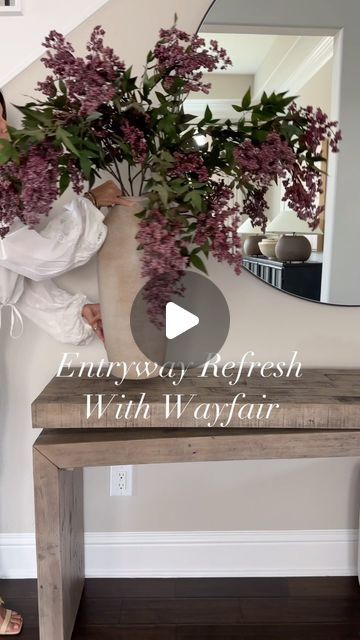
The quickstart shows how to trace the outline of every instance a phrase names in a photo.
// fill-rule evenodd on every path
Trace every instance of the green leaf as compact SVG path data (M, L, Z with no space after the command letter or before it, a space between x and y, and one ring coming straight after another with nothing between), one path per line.
M26 106L16 106L17 109L26 116L42 124L48 125L51 121L51 117L49 113L45 113L39 110L33 110L30 108Z
M100 112L96 111L94 111L87 116L86 121L86 122L90 122L100 118L102 117L102 114Z
M65 95L67 94L67 89L65 84L63 80L61 78L59 81L59 88L61 92Z
M207 241L204 245L202 245L201 249L206 257L207 259L209 255L209 245Z
M201 194L197 191L192 191L191 193L191 197L190 199L193 206L196 210L201 211L202 207L202 199Z
M172 154L169 152L165 150L164 149L161 153L161 157L165 160L169 162L173 163L174 159Z
M251 103L251 88L249 87L248 91L247 91L242 100L242 107L243 109L247 109L250 107Z
M92 170L89 180L89 190L91 190L95 183L96 177L99 177L99 175L96 171Z
M269 134L269 132L264 130L255 130L253 135L252 137L254 141L263 142L265 142L266 141Z
M207 274L207 270L205 265L201 258L196 254L191 253L190 258L190 263L196 268L206 274Z
M156 182L162 182L163 180L163 178L160 173L154 172L151 173L151 178Z
M6 144L8 145L6 146L3 141L1 142L0 151L0 165L6 164L11 158L12 156L12 149L10 143Z
M80 157L80 163L81 169L86 179L89 180L92 168L92 163L89 158L85 155L81 154Z
M211 110L207 104L205 111L203 120L206 122L211 122L212 118L213 115Z
M158 184L154 187L154 191L155 191L158 193L163 204L166 206L168 205L168 195L169 197L168 190L163 185L159 184Z
M167 102L166 98L161 92L157 91L156 90L155 94L158 99L161 105L162 104L167 104Z
M196 118L198 116L195 116L191 114L185 114L181 116L181 120L183 123L187 123Z
M65 146L71 152L78 157L80 157L80 155L78 151L71 140L69 135L65 130L60 127L58 127L56 131L56 139L60 140Z
M68 187L70 183L70 177L68 173L63 173L60 179L59 188L60 186L60 195L61 195L65 192Z
M44 140L46 136L45 132L40 129L23 129L16 132L15 137L18 138L24 137L28 137L39 142L43 141Z

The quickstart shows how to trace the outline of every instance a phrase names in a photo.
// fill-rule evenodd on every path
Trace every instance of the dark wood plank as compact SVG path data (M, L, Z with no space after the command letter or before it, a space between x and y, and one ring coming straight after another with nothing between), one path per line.
M289 595L288 582L283 578L195 578L181 578L175 580L175 593L176 597L182 597L195 598L199 597L206 598L229 597L254 597L258 598L271 597L277 597L281 598Z
M172 578L163 578L159 579L151 578L105 578L103 579L95 578L93 579L86 579L83 595L83 599L92 598L117 598L130 597L134 598L157 597L175 597L178 579Z
M0 579L0 593L4 599L19 598L37 598L37 581L34 579Z
M105 625L88 626L83 628L76 625L71 640L307 640L359 640L360 632L358 628L350 623L345 624L303 625L256 625L236 626L223 624L219 626L196 626L192 625L180 626L170 626L156 627L152 626L124 627ZM21 640L38 640L39 636L38 628L25 625L20 636Z
M118 381L115 377L91 378L84 376L78 377L79 370L75 371L75 377L54 378L32 404L33 426L39 428L155 428L162 427L169 428L208 427L215 415L215 410L211 405L209 417L194 420L194 405L204 403L229 405L224 407L222 418L226 421L234 395L244 393L246 398L238 397L237 406L246 403L262 404L265 393L267 402L280 404L279 408L273 410L268 419L258 419L255 415L241 419L235 414L230 421L229 427L287 428L360 429L360 370L323 369L303 369L301 378L296 378L293 374L288 377L263 377L254 370L249 378L245 370L236 385L229 385L229 379L222 377L199 377L199 371L193 370L184 377L180 385L174 386L170 378L157 378L146 380L127 380L116 386ZM95 412L87 419L85 399L86 394L103 394L105 405L115 393L119 402L138 401L143 392L150 407L150 419L144 420L141 413L137 418L116 416L117 407L115 399L99 419ZM196 397L179 419L166 418L164 410L164 394L182 393L188 398L194 393ZM125 401L120 395L125 393Z
M336 577L332 578L271 578L131 579L97 579L87 580L72 640L163 640L360 640L360 591L357 578ZM35 580L0 580L0 592L10 606L24 614L24 629L21 636L22 640L39 640L37 617L36 584Z
M225 620L229 624L240 624L244 622L239 599L230 597L224 598L196 598L142 599L136 599L124 598L119 623L120 625L141 624L167 625L180 624L222 624Z
M177 640L176 629L174 626L155 627L151 626L129 627L107 626L103 626L86 627L82 628L76 625L72 636L72 640Z
M324 597L330 598L332 597L336 598L340 597L353 598L358 599L360 605L360 587L358 577L339 577L314 577L310 578L306 577L286 578L287 588L289 596L293 596L313 598ZM262 578L259 582L263 582Z
M120 625L121 621L121 613L123 605L123 600L116 597L101 598L95 597L83 597L81 600L76 621L76 623L79 627L98 625L102 625L105 623L110 626ZM147 598L141 601L147 602Z
M275 624L279 622L284 624L297 623L346 623L351 621L359 623L360 629L360 599L351 599L344 597L331 598L317 597L312 599L310 607L308 598L299 597L295 598L264 598L260 599L254 598L241 598L241 608L244 624Z
M176 597L215 597L219 596L242 597L276 597L293 596L314 598L319 597L339 597L339 596L360 598L360 585L357 577L337 577L251 578L149 578L98 578L86 579L84 591L84 596L101 598L114 597ZM0 594L9 601L14 600L20 604L26 598L36 602L37 594L37 579L0 579Z
M224 624L220 626L178 626L177 631L176 640L359 640L360 636L359 629L350 624L328 624L320 625L316 624L290 625L259 625L233 626Z

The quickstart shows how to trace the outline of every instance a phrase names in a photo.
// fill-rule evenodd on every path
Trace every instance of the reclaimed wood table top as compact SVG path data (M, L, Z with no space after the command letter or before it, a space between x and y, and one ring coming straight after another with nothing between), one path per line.
M244 372L236 385L229 385L229 380L223 377L199 377L198 372L193 370L187 374L179 385L174 385L171 378L155 378L144 380L125 380L119 385L116 377L76 377L54 377L32 404L33 427L49 429L180 428L215 427L275 429L332 429L355 430L360 429L360 370L348 369L302 369L302 377L262 377L254 371L249 378Z

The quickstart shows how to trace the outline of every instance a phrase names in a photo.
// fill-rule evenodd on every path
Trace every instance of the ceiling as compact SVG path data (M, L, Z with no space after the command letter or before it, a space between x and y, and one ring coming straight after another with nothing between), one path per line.
M208 45L211 39L217 40L222 47L225 48L233 63L231 67L222 73L250 75L255 75L260 66L261 66L277 38L282 36L271 35L224 33L207 33L199 33L205 40Z

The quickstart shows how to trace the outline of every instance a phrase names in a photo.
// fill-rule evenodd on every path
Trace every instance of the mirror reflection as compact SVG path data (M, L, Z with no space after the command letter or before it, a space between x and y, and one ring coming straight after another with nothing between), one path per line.
M262 28L241 28L240 5L238 19L229 24L216 24L222 7L226 8L226 0L217 0L202 24L199 33L207 41L216 40L226 49L233 64L229 69L207 74L205 78L212 85L209 94L199 99L199 93L188 94L187 111L200 116L208 103L214 117L224 121L235 117L232 105L240 103L250 86L253 102L260 101L263 92L268 93L284 91L296 97L296 103L301 106L315 105L331 117L335 91L333 87L334 45L335 36L331 35L310 35L302 33L281 34ZM318 206L325 206L317 229L311 229L305 221L299 219L284 197L284 185L281 181L270 189L266 197L268 208L266 214L268 221L265 229L254 226L248 216L243 216L238 231L242 238L243 250L243 267L272 286L282 290L311 300L344 304L345 300L329 299L324 282L331 277L333 248L326 251L326 241L333 238L332 220L328 212L327 193L334 179L332 167L327 164L329 152L326 141L319 149L319 154L324 160L318 164L323 172L323 192L319 198ZM358 294L347 300L345 304L360 304ZM234 198L241 206L242 194L235 190ZM357 259L353 267L359 269ZM237 11L232 6L232 15Z

